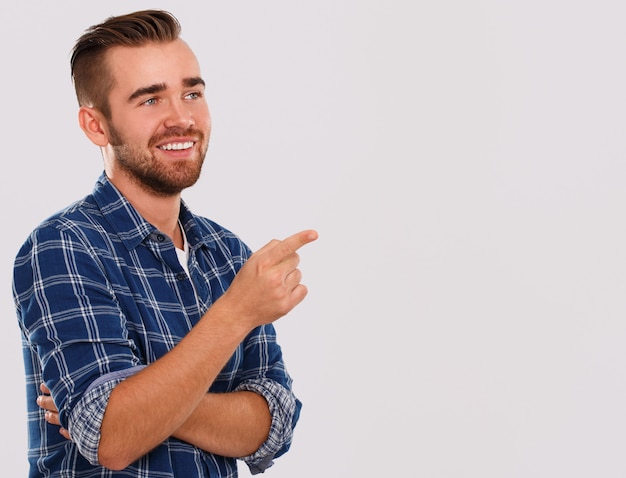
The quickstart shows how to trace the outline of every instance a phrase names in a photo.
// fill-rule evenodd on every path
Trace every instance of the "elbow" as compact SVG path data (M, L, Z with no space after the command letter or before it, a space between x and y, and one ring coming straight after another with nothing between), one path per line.
M104 457L100 459L100 465L105 468L114 471L119 471L123 470L129 466L133 462L119 457Z
M102 443L98 449L98 461L101 466L114 471L120 471L128 467L135 459L129 456L128 453L113 447L102 446Z
M107 469L114 471L119 471L123 470L130 465L130 461L121 459L118 457L101 457L100 460L100 465Z

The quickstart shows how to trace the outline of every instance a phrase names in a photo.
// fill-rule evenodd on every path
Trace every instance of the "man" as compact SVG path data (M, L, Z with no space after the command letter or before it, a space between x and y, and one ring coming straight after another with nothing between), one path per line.
M308 290L300 282L298 248L318 238L316 231L302 231L282 241L272 241L253 255L237 236L209 220L193 215L181 198L181 191L197 182L208 145L211 123L198 62L187 44L179 38L180 26L174 17L163 11L143 11L112 18L87 30L76 43L70 62L79 105L79 125L91 141L101 149L105 166L92 194L42 223L29 237L15 259L14 296L23 339L27 381L30 476L136 477L237 477L235 457L243 459L254 473L262 472L289 449L301 406L292 391L272 324L303 300Z

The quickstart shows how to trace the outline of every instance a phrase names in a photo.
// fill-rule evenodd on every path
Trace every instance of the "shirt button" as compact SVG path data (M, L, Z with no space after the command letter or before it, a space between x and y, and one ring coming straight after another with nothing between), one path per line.
M157 234L157 236L156 237L159 242L164 242L165 240L165 236L162 234Z

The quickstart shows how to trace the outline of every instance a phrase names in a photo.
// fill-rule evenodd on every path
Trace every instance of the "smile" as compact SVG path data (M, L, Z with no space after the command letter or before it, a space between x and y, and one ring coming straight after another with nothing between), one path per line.
M182 150L189 149L194 146L194 142L190 141L186 141L188 142L170 143L157 147L160 149L163 150Z

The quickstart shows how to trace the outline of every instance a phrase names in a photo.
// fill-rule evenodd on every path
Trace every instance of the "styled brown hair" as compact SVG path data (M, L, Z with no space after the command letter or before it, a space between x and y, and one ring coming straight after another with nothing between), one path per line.
M138 47L151 42L170 42L179 38L181 27L177 19L168 12L160 10L144 10L124 15L110 17L102 23L88 28L76 42L71 53L71 73L79 105L97 108L109 119L111 114L108 96L114 84L114 79L110 71L105 58L106 53L115 46Z

